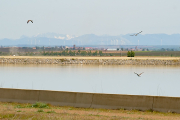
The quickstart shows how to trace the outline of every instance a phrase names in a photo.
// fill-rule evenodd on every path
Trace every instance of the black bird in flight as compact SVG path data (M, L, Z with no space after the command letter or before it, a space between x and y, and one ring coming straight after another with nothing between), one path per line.
M141 77L141 74L145 73L143 72L139 74L134 72L135 75L136 73L138 77Z
M33 20L29 20L28 19L27 24L31 21L33 24Z
M141 33L143 32L141 30L140 32L135 34L129 36L136 36Z

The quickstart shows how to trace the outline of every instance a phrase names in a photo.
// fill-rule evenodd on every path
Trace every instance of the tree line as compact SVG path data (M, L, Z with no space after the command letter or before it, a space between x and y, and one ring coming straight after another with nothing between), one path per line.
M97 50L93 52L91 50L87 51L83 51L85 50L81 51L82 50L75 51L68 50L64 50L62 51L47 51L31 52L19 52L13 53L15 52L11 53L13 52L0 52L0 56L10 56L8 55L12 56L10 55L25 56L120 56L116 53L103 53L103 52L99 50L99 51ZM134 57L135 55L135 53L133 51L129 52L128 50L127 55L127 57Z
M62 56L103 56L106 54L102 53L102 51L99 51L91 52L91 50L89 51L82 51L78 50L77 52L75 51L68 50L64 50L61 52L56 52L50 51L52 52L47 52L43 51L42 54L44 56L59 56L57 55Z

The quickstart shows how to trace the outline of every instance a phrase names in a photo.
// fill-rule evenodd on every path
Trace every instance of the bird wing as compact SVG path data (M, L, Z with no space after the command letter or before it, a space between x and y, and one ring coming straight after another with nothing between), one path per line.
M142 73L138 74L140 75L144 73L143 71Z
M29 21L31 21L33 24L33 20L29 20L26 22L29 23Z
M135 34L129 36L136 36L142 32L141 30L140 32Z
M142 31L138 32L140 33L136 33L138 34L142 33Z
M136 73L134 72L134 74L138 74Z
M140 32L135 34L135 36L136 36L142 32L143 31Z
M129 35L131 36L135 36L137 34L131 34L133 35Z

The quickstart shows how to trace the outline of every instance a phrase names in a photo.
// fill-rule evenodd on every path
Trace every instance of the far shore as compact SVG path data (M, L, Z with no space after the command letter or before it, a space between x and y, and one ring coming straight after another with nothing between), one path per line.
M40 58L45 59L45 58L52 59L150 59L153 60L151 59L159 60L157 59L162 60L180 60L180 57L167 57L151 56L145 56L129 57L117 57L119 56L115 57L116 56L111 57L107 56L108 57L104 56L100 57L101 56L0 56L0 58L12 58L10 59L15 58L19 58L17 59L24 58L32 58L36 59L34 58L42 59Z

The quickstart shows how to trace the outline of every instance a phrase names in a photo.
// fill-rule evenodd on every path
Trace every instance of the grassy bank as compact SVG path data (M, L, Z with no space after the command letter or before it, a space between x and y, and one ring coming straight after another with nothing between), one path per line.
M77 120L82 119L103 119L101 120L108 119L118 119L116 120L123 119L128 119L132 120L137 119L141 119L145 120L150 119L180 119L180 114L172 113L164 113L156 112L151 110L147 111L127 110L120 109L120 110L97 109L85 108L64 107L57 106L53 106L49 104L40 103L30 104L10 103L8 103L0 102L0 119L30 119L34 120L39 119L77 119Z

